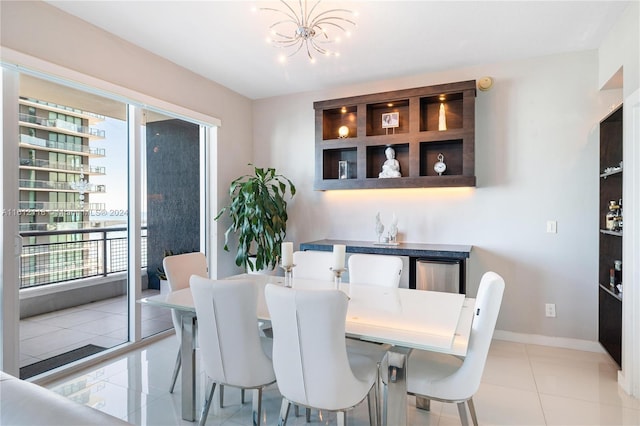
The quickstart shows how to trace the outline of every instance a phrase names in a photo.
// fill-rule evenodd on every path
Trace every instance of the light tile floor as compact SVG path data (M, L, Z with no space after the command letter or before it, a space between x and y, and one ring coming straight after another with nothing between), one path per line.
M617 384L617 365L605 354L493 340L480 388L474 399L480 425L640 425L640 401L630 397L620 390ZM171 372L173 367L177 342L173 335L157 342L49 385L52 390L138 425L180 425L193 424L180 419L180 384L173 395L168 393ZM210 425L249 425L251 421L251 403L241 405L239 390L225 389L225 408L212 408L206 423ZM432 402L430 413L415 409L415 398L407 396L409 425L460 425L456 405ZM264 393L262 425L276 425L280 402L280 396L276 385L272 385ZM353 425L368 425L367 404L361 404L352 414ZM330 413L314 412L311 424L335 424L335 416ZM204 375L199 368L197 379L197 405L198 413L202 403ZM289 425L305 425L304 415L297 418L290 415Z
M89 344L110 348L126 342L128 337L127 317L128 313L127 296L117 297L52 312L27 318L20 321L20 367L34 363ZM142 335L146 337L157 333L161 331L173 328L170 311L163 308L141 305L142 313ZM144 290L141 296L146 297L158 294L159 290Z

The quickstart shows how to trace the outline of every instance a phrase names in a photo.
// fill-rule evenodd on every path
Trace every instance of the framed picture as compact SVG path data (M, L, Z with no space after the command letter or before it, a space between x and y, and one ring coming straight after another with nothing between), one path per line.
M383 113L382 116L382 128L394 128L399 127L399 112L393 112L391 113Z

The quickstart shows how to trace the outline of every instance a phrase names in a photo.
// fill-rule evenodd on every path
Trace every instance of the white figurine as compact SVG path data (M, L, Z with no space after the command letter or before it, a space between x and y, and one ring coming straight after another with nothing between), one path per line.
M381 221L380 217L380 213L378 212L376 215L376 231L378 238L378 242L381 242L381 237L384 232L385 227Z
M398 231L398 227L397 226L398 220L395 214L395 212L392 217L392 221L391 224L388 229L389 238L389 242L395 243Z
M382 170L379 174L379 178L390 178L401 177L399 161L395 158L395 150L391 147L386 147L385 154L387 159L382 166Z

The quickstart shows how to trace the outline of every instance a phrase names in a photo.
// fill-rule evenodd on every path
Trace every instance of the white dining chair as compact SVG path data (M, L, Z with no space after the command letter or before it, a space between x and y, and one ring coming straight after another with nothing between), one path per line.
M295 266L292 271L293 277L303 279L313 279L325 281L334 281L334 275L331 269L334 258L332 252L320 251L310 251L297 251L293 253L293 262Z
M468 425L466 405L468 405L473 424L477 426L478 422L472 398L477 391L479 387L501 304L505 285L503 278L494 272L488 272L483 275L479 287L474 308L474 315L467 353L463 360L454 356L419 350L412 351L408 358L407 371L407 388L409 393L417 396L416 405L420 408L429 409L429 399L457 404L460 417L463 425Z
M264 387L274 383L276 378L270 357L271 339L260 337L256 313L257 307L258 290L252 282L247 280L213 280L192 275L190 282L198 323L198 338L202 364L210 386L203 407L199 425L205 424L216 386L228 385L234 387L253 390L252 411L253 426L261 424L262 398L262 391Z
M374 285L398 288L403 265L401 257L386 255L364 254L352 254L348 260L349 282L352 284L359 284Z
M336 290L299 290L270 284L265 287L265 297L273 325L273 365L282 399L279 424L285 426L291 404L312 408L337 412L338 424L346 424L346 411L368 399L370 423L377 424L378 408L376 390L377 364L365 356L347 354L345 339L345 326L348 298L344 292Z
M163 266L171 292L189 287L189 280L192 274L204 277L208 277L208 269L206 256L200 252L192 252L183 254L167 256L163 259ZM182 325L182 315L177 311L172 309L171 312L176 335L178 342L178 351L171 382L170 389L170 393L173 393L177 379L181 366L181 353L180 348Z

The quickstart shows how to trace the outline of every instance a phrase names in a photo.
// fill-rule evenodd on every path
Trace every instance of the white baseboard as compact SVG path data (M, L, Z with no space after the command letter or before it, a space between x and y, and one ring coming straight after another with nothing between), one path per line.
M519 333L500 330L495 330L493 337L495 339L521 343L557 347L591 352L606 353L605 351L599 342L579 339L556 337L540 335Z

